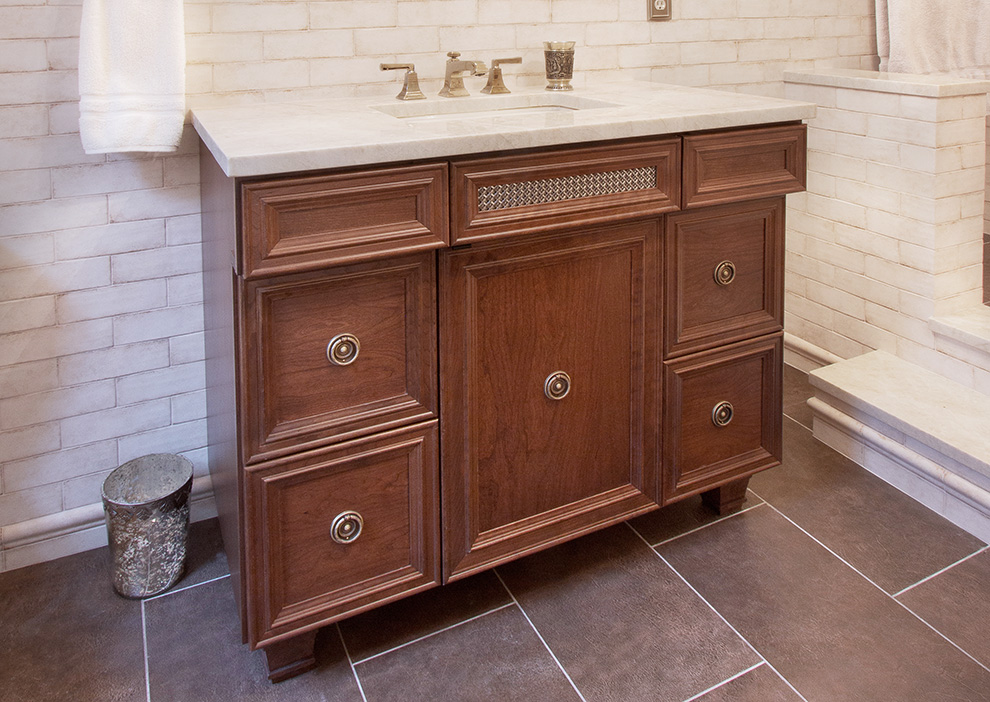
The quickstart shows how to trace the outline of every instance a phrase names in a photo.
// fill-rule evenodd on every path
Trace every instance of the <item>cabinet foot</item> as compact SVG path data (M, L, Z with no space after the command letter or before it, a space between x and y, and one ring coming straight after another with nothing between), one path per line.
M720 515L726 515L740 508L745 500L749 479L748 477L724 485L706 492L702 493L703 504Z
M273 683L280 682L310 670L316 666L314 650L317 629L267 646L263 649L266 656L269 680Z

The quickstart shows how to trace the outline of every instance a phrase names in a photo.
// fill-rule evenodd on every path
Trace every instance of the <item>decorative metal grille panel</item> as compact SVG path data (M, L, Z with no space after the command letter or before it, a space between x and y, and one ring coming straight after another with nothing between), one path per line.
M657 167L644 167L503 184L478 187L478 211L483 212L589 197L622 193L655 188L657 181Z

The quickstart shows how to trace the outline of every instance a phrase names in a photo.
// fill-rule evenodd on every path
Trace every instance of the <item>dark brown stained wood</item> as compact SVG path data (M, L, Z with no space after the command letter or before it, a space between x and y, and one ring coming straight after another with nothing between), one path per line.
M371 169L341 173L250 181L242 184L244 246L241 269L246 277L309 270L331 264L352 262L389 254L440 248L448 242L447 213L447 163L425 165Z
M316 666L316 661L314 649L317 630L312 630L289 639L279 641L269 645L264 649L268 671L269 680L274 683L285 680L312 669Z
M579 233L445 252L441 264L441 345L445 578L458 577L653 508L656 493L657 357L657 276L658 222L653 220ZM571 391L561 400L550 400L544 393L545 378L560 370L570 375Z
M802 124L734 130L686 135L683 139L683 169L682 208L687 209L785 194L804 190L806 182L806 127Z
M264 646L404 595L420 591L440 582L437 428L436 420L268 463L248 471L246 508L248 535L250 638L253 646ZM361 533L352 543L340 544L331 539L331 524L337 515L353 509L365 520Z
M665 138L613 145L571 148L536 153L453 160L451 164L451 244L461 244L531 232L543 231L652 215L677 209L680 196L680 146L678 138ZM633 191L573 198L479 212L479 188L595 174L606 174L644 167L656 167L656 179L652 187ZM568 186L558 183L547 189L562 192Z
M783 327L784 198L775 199L695 210L670 215L667 219L665 242L664 283L665 287L664 344L666 357L685 354L714 346L777 331ZM730 266L734 273L732 281L722 286L716 282L716 270L721 266Z
M237 424L235 339L236 281L234 271L235 262L236 218L235 181L224 174L205 146L201 145L202 256L203 260L204 312L206 367L207 430L209 439L208 460L213 491L236 600L241 614L242 639L247 642L247 619L245 611L245 581L241 578L242 562L242 477L238 447Z
M782 388L782 333L772 335L669 361L664 364L664 485L663 498L665 504L686 496L711 489L779 464L781 456ZM712 411L723 401L732 405L732 419L724 426L716 426Z
M243 334L246 342L242 366L245 380L244 453L246 463L254 463L293 450L435 417L437 405L436 346L435 256L429 252L307 273L246 282L245 286ZM348 365L334 365L327 357L327 345L339 334L353 334L361 345L356 359Z
M739 509L745 501L749 480L748 476L705 492L701 496L704 505L716 512L719 516L728 514Z

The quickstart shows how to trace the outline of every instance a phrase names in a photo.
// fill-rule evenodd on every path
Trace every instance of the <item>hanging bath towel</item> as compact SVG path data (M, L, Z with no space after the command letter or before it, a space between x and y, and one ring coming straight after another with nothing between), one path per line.
M881 71L920 74L945 74L978 79L990 76L990 0L876 0L878 51Z
M83 0L79 55L80 135L86 153L138 152L175 151L181 138L185 108L185 61L183 0Z

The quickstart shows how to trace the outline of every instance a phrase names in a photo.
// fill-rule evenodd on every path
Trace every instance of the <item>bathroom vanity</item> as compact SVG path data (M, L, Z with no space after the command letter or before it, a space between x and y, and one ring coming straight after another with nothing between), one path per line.
M750 475L780 462L784 195L804 189L806 119L815 112L809 104L635 82L570 96L536 94L470 98L470 107L434 100L411 104L361 100L197 111L194 120L201 136L210 468L246 642L266 652L272 681L312 667L315 631L336 620L503 563L699 493L717 511L739 507Z

